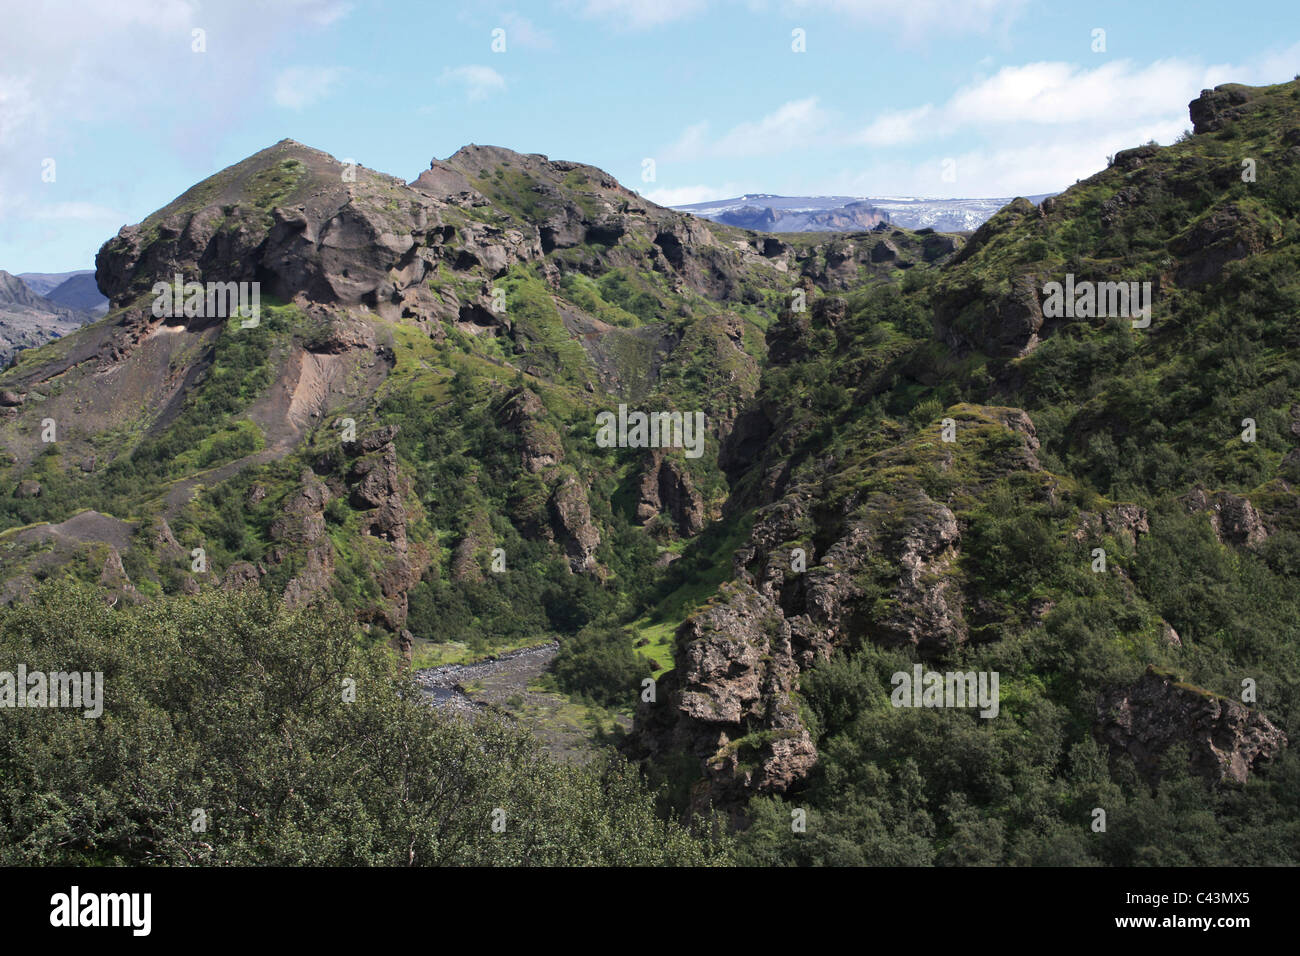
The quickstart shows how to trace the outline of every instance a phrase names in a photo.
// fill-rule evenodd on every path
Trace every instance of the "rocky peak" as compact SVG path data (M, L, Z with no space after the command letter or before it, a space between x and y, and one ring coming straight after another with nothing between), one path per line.
M1211 90L1203 90L1198 98L1189 104L1189 112L1193 125L1193 133L1200 134L1218 131L1224 128L1225 124L1244 115L1253 96L1253 92L1250 88L1240 84L1223 84Z

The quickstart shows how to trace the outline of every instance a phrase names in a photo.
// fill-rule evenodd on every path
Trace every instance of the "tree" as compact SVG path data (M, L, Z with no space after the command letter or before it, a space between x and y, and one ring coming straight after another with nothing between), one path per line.
M291 610L256 593L213 593L109 610L93 587L60 583L41 588L30 603L0 610L0 656L35 671L80 670L103 673L103 716L87 720L79 709L0 709L0 863L35 865L122 864L433 865L703 864L727 860L724 844L696 839L676 823L659 820L639 776L615 758L578 768L556 762L527 734L498 720L452 718L432 709L387 649L361 646L350 617L329 604Z

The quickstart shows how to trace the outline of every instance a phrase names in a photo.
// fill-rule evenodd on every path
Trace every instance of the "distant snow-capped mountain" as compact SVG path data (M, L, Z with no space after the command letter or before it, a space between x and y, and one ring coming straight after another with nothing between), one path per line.
M883 222L911 229L929 228L944 232L973 231L1013 198L943 199L904 197L869 197L835 196L789 197L770 194L747 194L736 198L673 207L705 218L744 228L770 232L849 231L872 228ZM1036 203L1052 194L1042 194L1026 197Z

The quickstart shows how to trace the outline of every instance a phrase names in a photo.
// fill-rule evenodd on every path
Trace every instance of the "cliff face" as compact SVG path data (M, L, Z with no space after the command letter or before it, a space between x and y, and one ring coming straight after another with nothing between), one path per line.
M632 753L663 765L680 750L696 758L692 806L736 806L755 794L800 792L814 781L822 730L802 703L808 671L864 646L895 650L933 667L1016 655L1006 645L1058 641L1083 593L1100 606L1112 601L1131 654L1115 669L1132 677L1089 689L1096 709L1082 717L1116 762L1130 761L1153 783L1160 759L1177 743L1189 748L1191 770L1211 783L1240 782L1288 745L1284 726L1255 709L1140 667L1185 660L1195 640L1217 647L1228 624L1203 625L1164 590L1172 554L1163 530L1193 515L1182 536L1200 541L1213 567L1260 566L1284 575L1292 565L1275 557L1300 528L1291 377L1265 355L1297 355L1282 312L1269 309L1250 329L1252 362L1272 384L1267 395L1240 380L1229 386L1198 346L1241 296L1270 298L1292 259L1285 220L1300 182L1300 88L1286 84L1261 90L1229 86L1206 92L1189 107L1197 135L1172 147L1143 146L1117 153L1110 168L1038 206L1022 199L1007 204L925 281L844 301L833 283L808 284L808 310L784 309L767 331L768 363L762 384L724 442L719 461L732 483L726 513L753 515L731 579L676 630L677 668L663 677L656 702L640 704ZM1150 317L1046 309L1049 282L1147 284L1154 299ZM1190 378L1212 378L1195 410L1171 398ZM1246 154L1274 178L1264 191L1242 171ZM892 250L882 236L867 257L887 262ZM1136 489L1156 508L1125 502ZM900 398L901 393L932 395L925 405ZM1155 454L1180 466L1155 467ZM1275 693L1272 712L1289 712Z
M922 659L941 660L971 639L971 622L988 626L988 612L968 594L962 554L965 523L953 510L954 501L977 496L994 483L1012 478L1031 484L1044 499L1058 494L1058 480L1038 467L1035 428L1023 410L962 405L948 410L959 440L942 442L939 423L911 439L854 460L851 466L827 455L804 476L770 492L768 502L757 509L748 542L735 554L736 579L677 629L678 667L665 676L656 701L638 707L638 754L654 760L684 750L700 759L705 776L694 792L695 806L727 805L751 793L784 793L807 776L818 754L796 701L800 674L844 647L863 641L913 649Z
M1149 667L1141 679L1132 685L1111 690L1100 695L1097 704L1097 736L1115 754L1128 756L1147 779L1159 779L1161 760L1174 744L1186 746L1190 752L1190 769L1214 785L1226 780L1243 785L1250 773L1288 745L1288 737L1267 718L1244 705L1182 682L1176 675Z
M128 515L158 510L182 532L182 550L211 549L211 577L195 576L176 556L148 550L143 574L165 589L189 591L207 581L256 582L294 603L341 597L364 622L407 644L409 593L442 580L502 585L488 568L511 541L505 567L536 543L568 572L603 582L610 572L599 552L619 521L651 524L658 541L693 537L718 516L727 491L715 457L756 385L768 297L802 279L810 289L847 284L871 263L872 237L792 246L653 205L592 166L470 145L406 183L286 139L209 178L103 245L95 277L113 307L105 321L26 355L6 377L0 425L8 523L59 522L85 505ZM703 457L688 462L680 449L653 449L625 517L591 496L591 487L615 480L624 450L594 448L582 438L597 412L628 401L652 408L707 413ZM160 311L158 288L179 278L203 289L196 310ZM256 288L261 309L257 322L211 303L213 286L231 295ZM14 593L27 589L43 559L26 552L12 556ZM456 495L432 489L449 454L463 454ZM42 459L41 421L58 422L57 459ZM246 503L242 534L216 513L236 497ZM919 239L903 238L903 255L928 268ZM68 539L73 552L98 540L89 533ZM70 461L94 463L77 474L61 466Z

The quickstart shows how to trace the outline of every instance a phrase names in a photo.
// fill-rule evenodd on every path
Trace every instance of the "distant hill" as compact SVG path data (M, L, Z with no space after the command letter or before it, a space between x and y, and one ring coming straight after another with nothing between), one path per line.
M926 199L922 198L829 196L791 197L768 194L747 194L737 198L678 206L673 208L704 218L743 228L768 232L854 231L876 227L882 222L909 229L929 228L943 232L973 231L1011 201L1012 197L973 199ZM1026 198L1037 204L1052 194L1041 194Z
M85 271L72 274L64 281L49 292L44 294L48 300L64 306L81 310L99 316L106 314L109 306L108 299L100 292L95 280L93 271Z
M37 273L33 272L17 274L17 278L21 279L28 287L38 295L43 297L71 277L84 274L93 274L93 270L82 270L73 272L53 273Z
M67 334L95 320L107 312L107 300L97 292L92 273L75 273L58 276L37 274L36 279L37 286L45 286L50 279L62 279L51 290L51 296L58 295L58 299L45 297L36 290L28 279L0 270L0 367L6 367L19 350L40 345ZM100 302L94 302L90 293L85 287L87 281ZM78 308L78 302L90 303L94 308Z

